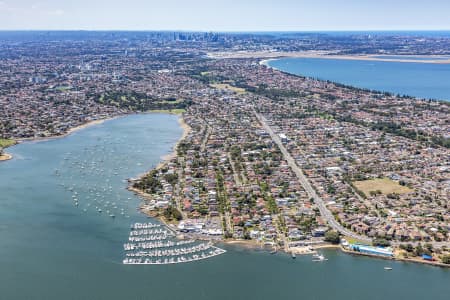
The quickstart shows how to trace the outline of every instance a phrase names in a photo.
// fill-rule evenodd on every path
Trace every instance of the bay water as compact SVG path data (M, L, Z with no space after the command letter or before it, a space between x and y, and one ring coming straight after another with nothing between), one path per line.
M450 270L423 265L352 256L333 250L322 251L329 260L322 263L312 262L311 256L298 256L296 260L283 253L272 255L266 251L247 249L239 246L221 245L229 252L210 259L189 263L170 265L123 265L124 252L122 246L127 240L131 223L151 221L137 211L140 199L126 190L127 178L136 177L157 164L162 156L170 152L182 133L176 116L164 114L143 114L126 116L83 129L63 138L34 142L26 142L7 149L14 156L13 160L0 163L0 299L59 299L138 299L167 300L295 299L447 299L450 294ZM389 272L384 270L385 265L394 268Z
M311 58L281 58L283 59L270 60L267 64L271 67L292 74L332 81L361 88L389 92L396 94L407 95L427 99L433 99L450 101L450 64L437 64L416 62L412 63L408 62L384 61L353 60L339 59ZM410 59L413 57L405 57L405 59ZM426 57L421 60L427 60Z

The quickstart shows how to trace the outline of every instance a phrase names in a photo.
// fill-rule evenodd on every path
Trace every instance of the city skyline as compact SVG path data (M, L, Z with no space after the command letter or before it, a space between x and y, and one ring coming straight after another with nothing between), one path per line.
M132 0L126 2L95 0L91 1L81 0L76 3L64 3L54 0L20 0L16 1L0 0L0 30L154 30L215 31L234 32L249 31L358 31L379 30L383 31L410 30L450 30L450 22L445 13L450 10L450 3L440 0L424 2L399 0L394 3L384 0L376 2L351 0L344 3L328 0L321 0L311 3L304 1L281 0L274 5L273 1L266 0L258 1L251 0L244 3L230 5L225 1L212 1L198 0L187 3L179 0L169 0L163 2Z

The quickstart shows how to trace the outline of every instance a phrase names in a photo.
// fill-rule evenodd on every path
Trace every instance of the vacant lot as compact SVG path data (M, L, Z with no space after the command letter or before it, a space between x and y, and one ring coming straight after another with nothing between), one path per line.
M233 91L237 93L245 93L245 89L232 86L228 84L210 84L211 87L223 90L229 90Z
M386 178L380 179L374 179L361 181L357 181L353 182L354 186L361 191L366 195L369 196L371 191L381 191L382 194L388 194L392 193L403 194L408 193L413 191L409 187L403 186L396 182L390 179Z

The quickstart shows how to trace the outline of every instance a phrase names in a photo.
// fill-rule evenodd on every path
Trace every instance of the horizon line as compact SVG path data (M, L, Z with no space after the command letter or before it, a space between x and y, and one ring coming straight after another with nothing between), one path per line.
M0 29L0 32L38 32L42 31L53 32L180 32L203 33L300 33L307 32L305 33L326 32L443 32L450 31L450 28L442 28L440 29L320 29L298 30L205 30L183 29Z

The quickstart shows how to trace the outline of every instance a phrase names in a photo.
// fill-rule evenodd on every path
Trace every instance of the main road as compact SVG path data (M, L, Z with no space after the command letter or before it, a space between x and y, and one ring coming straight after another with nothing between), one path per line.
M272 129L268 124L266 119L261 115L255 111L254 112L257 118L265 130L268 132L272 139L278 146L288 164L291 168L297 177L300 183L305 190L308 194L310 198L312 198L319 209L320 213L327 221L330 226L335 230L346 236L369 243L372 241L368 237L357 234L352 231L345 228L337 221L332 214L327 208L324 202L312 187L308 180L301 169L297 164L294 159L287 150L284 146L280 138Z

